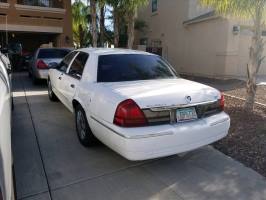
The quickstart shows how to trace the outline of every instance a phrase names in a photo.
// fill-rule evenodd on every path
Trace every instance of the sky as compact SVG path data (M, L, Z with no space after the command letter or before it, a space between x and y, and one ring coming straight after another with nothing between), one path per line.
M87 4L87 0L80 0L85 4ZM76 2L74 1L76 0L71 0L72 3Z

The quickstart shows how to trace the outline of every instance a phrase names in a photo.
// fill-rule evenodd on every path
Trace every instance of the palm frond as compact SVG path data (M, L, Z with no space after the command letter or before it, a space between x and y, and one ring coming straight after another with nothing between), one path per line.
M239 18L244 19L249 19L255 16L252 15L255 13L257 7L263 7L264 10L265 6L265 0L200 0L198 1L202 4L201 5L209 7L215 9L215 11L219 14L226 15L230 15L230 16Z

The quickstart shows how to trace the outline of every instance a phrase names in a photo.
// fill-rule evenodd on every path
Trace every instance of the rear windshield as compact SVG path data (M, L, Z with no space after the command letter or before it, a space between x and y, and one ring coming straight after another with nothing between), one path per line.
M116 82L131 81L142 80L163 79L176 78L175 74L171 67L161 58L158 56L152 55L130 54L119 54L115 55L107 55L99 56L98 67L97 82Z
M71 50L65 49L40 49L39 51L38 58L64 58L70 51Z

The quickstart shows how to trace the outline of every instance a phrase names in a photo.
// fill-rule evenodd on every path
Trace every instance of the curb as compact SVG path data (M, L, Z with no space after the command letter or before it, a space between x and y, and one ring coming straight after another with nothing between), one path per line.
M238 99L244 101L247 99L239 97L232 95L231 95L224 93L224 95L229 97ZM257 102L253 102L256 104L261 106L266 107L266 104L264 104Z

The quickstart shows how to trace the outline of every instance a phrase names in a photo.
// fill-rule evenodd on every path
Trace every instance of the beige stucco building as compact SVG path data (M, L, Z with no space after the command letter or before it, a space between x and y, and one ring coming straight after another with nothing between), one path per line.
M181 73L191 74L203 76L220 77L240 77L244 78L246 75L246 67L248 59L252 33L248 30L247 26L240 26L245 23L227 19L217 15L209 8L202 8L199 4L197 0L150 0L149 5L141 9L138 15L138 19L146 22L147 28L136 32L136 48L143 49L149 48L150 50L154 48L161 47L162 55ZM266 76L266 63L263 63L259 73Z
M5 46L7 42L8 43L13 42L18 42L22 43L23 48L31 51L35 49L41 45L49 43L57 47L73 47L72 34L72 27L71 4L71 0L0 0L0 42L1 46Z

